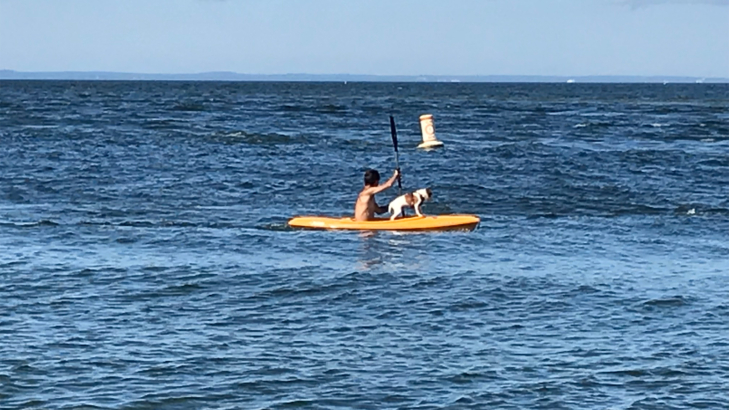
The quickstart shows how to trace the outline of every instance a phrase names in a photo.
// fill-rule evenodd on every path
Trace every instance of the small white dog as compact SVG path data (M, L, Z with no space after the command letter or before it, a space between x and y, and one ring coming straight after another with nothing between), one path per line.
M403 211L403 208L408 207L413 208L418 216L423 216L420 208L423 202L430 199L432 196L432 191L428 188L420 189L413 192L404 194L396 198L389 203L388 209L391 215L390 220L393 220L402 215Z

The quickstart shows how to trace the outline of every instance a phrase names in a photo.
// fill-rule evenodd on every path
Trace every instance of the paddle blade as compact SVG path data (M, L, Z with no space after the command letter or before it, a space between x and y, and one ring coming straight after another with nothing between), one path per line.
M398 145L396 128L395 121L393 117L394 116L390 116L390 126L392 139L395 152L398 152Z

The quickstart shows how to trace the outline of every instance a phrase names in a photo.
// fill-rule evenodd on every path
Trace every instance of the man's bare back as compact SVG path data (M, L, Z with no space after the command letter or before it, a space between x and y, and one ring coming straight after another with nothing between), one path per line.
M375 195L391 187L397 179L400 171L396 170L391 178L383 184L379 186L379 172L372 170L368 170L365 174L365 186L359 194L355 206L354 219L358 221L365 221L374 219L375 213L381 214L387 212L387 207L382 207L376 204Z

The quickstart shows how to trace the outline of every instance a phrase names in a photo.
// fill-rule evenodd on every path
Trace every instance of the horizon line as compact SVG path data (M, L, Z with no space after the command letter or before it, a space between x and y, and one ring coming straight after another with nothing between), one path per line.
M336 82L344 81L363 82L481 82L623 82L633 82L668 83L672 82L685 83L729 83L729 77L714 77L679 75L611 75L607 74L569 75L474 74L466 75L422 74L348 74L344 73L330 74L295 73L277 74L251 74L228 71L211 71L191 73L144 73L116 71L19 71L7 69L0 69L0 80L113 80L166 81L309 81Z

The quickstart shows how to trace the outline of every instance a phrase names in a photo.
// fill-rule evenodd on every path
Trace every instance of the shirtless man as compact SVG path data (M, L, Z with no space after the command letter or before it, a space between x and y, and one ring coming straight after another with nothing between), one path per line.
M364 188L359 194L355 206L354 219L358 221L365 221L374 219L375 213L380 214L386 213L388 210L386 206L378 206L375 200L375 194L379 193L391 187L399 177L400 171L396 170L391 178L383 185L379 185L380 176L377 170L369 169L364 173Z

